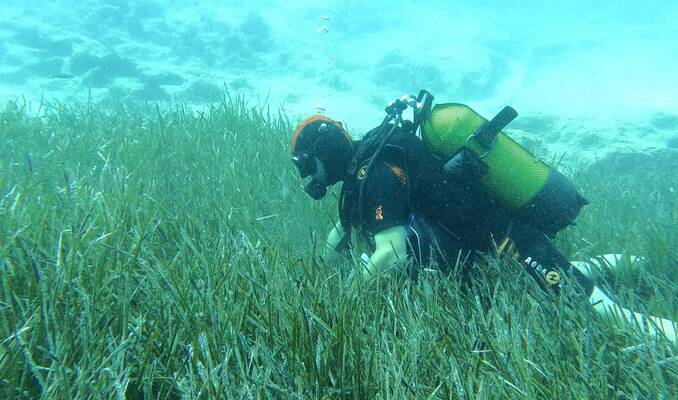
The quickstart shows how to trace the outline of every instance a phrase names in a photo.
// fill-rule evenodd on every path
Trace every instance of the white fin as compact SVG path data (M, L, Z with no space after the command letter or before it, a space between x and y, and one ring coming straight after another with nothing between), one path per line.
M613 301L598 287L595 285L589 300L596 312L608 321L627 327L633 327L653 336L657 335L665 337L675 345L677 340L676 323L668 319L637 313L618 305Z
M610 254L604 254L593 257L585 261L571 261L571 264L586 276L590 278L595 269L604 270L615 270L626 267L631 267L637 265L637 262L644 258L633 255L614 254Z

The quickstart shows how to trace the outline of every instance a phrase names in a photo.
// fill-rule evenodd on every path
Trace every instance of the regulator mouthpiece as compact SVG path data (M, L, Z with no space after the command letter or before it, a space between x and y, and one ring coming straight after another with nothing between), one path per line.
M321 182L317 181L316 179L312 179L304 188L307 194L315 200L319 200L323 198L326 194L327 190L325 185Z
M317 157L315 159L315 170L313 174L310 182L305 185L304 189L309 196L316 200L320 200L326 195L327 189L327 175L323 165Z

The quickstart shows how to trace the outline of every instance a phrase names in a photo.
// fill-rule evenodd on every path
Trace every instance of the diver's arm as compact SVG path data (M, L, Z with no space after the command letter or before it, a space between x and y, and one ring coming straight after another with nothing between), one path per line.
M364 280L370 280L392 267L404 264L407 258L406 231L404 226L398 225L379 232L374 235L375 246L376 248L374 252L367 262L363 265L362 276Z
M327 238L325 244L325 253L329 253L333 252L336 253L336 247L341 241L344 235L344 231L340 224L334 224L334 225Z
M334 261L338 259L339 253L337 253L336 248L341 241L344 235L344 231L340 224L335 223L327 238L325 243L323 255L327 260Z

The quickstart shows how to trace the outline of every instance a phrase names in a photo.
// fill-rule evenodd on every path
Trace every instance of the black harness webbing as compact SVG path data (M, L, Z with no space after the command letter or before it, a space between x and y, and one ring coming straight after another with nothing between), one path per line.
M387 115L381 123L379 132L360 146L350 163L346 175L350 177L351 183L347 185L348 181L344 181L339 200L339 208L340 222L345 235L334 249L340 253L350 249L350 242L353 223L346 208L346 202L347 196L354 197L355 185L357 174L361 174L365 177L358 180L358 193L357 204L359 217L357 223L362 223L363 216L362 214L365 182L367 177L380 157L383 150L398 128L403 125L402 112L408 108L408 102L401 100L397 100L386 108ZM430 112L434 97L428 91L421 89L415 101L422 104L421 108L415 111L413 126L407 130L415 134ZM370 158L363 172L358 169L365 159L365 155L373 149L375 140L380 143ZM395 120L388 133L384 134L389 123Z

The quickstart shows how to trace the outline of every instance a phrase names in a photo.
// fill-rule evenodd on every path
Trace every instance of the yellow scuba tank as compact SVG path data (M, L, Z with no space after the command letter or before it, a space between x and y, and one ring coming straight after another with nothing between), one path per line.
M488 121L469 107L462 104L451 103L437 105L424 116L421 125L422 138L429 148L439 157L453 161L455 156L462 155L462 150L466 150L485 165L485 171L479 178L480 182L502 206L526 218L534 225L550 236L572 223L587 201L577 193L573 184L565 177L532 154L500 130L518 114L508 106L492 120Z

